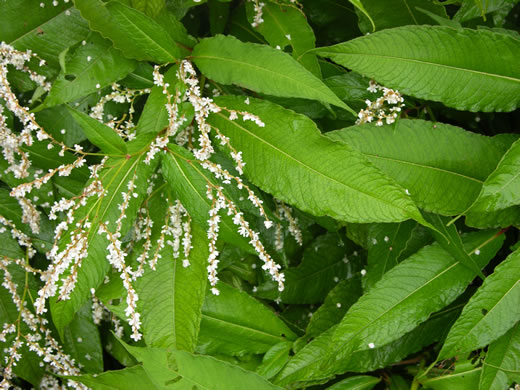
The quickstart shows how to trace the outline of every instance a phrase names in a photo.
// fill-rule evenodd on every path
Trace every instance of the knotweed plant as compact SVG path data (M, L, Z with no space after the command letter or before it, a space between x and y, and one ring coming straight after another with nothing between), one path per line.
M392 1L188 0L1 0L0 15L0 389L201 388L219 390L251 387L255 389L428 388L471 390L516 389L520 382L519 245L520 207L519 74L518 2Z

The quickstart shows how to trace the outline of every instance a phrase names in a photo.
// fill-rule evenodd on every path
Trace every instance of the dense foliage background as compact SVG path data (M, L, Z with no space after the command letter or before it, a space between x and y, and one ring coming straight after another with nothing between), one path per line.
M518 0L118 0L1 0L0 5L0 217L0 361L3 388L184 389L440 389L506 389L520 382L520 115L520 41Z

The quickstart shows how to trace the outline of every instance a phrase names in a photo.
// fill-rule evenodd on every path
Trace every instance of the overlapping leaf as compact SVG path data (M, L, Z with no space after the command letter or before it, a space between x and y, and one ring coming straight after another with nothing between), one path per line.
M242 152L246 164L244 173L255 185L280 199L314 215L328 215L343 221L358 222L369 222L374 221L385 222L400 221L412 218L422 221L420 213L403 189L399 187L364 159L362 155L348 146L332 142L320 134L314 122L307 118L268 102L252 99L247 105L241 97L221 97L216 100L219 105L232 109L250 112L260 117L266 126L261 127L250 121L232 121L222 112L211 116L209 121L232 140L233 147Z
M518 309L520 300L520 249L510 255L505 261L498 266L493 274L486 278L482 286L466 305L460 317L451 329L439 355L440 359L471 351L484 346L495 340L502 335L520 320L520 313Z
M225 84L235 84L259 92L282 97L295 97L316 100L343 108L356 114L344 103L320 80L307 70L288 54L267 46L250 43L244 43L232 36L217 35L216 37L206 38L196 45L192 54L193 60L202 73L218 82Z
M398 89L404 93L420 98L439 101L450 107L472 111L512 111L520 104L520 70L515 65L515 58L520 57L520 41L506 35L486 30L456 29L439 26L407 26L382 31L333 46L318 49L318 54L331 59L337 63L374 79L385 86Z
M212 354L216 353L230 355L242 355L246 353L263 353L282 341L293 340L297 337L276 314L261 303L247 294L225 284L219 284L220 296L208 294L203 306L201 327L197 351L201 353Z
M384 127L378 127L374 124L367 124L348 128L328 133L327 136L334 140L346 143L363 154L380 169L409 191L412 198L422 209L444 215L453 215L464 212L476 198L485 179L494 170L504 151L502 145L491 138L463 130L454 126L420 120L408 120L402 119L397 122L390 131Z
M453 301L475 277L476 272L465 267L438 244L433 244L422 249L389 271L369 292L365 294L349 310L333 335L331 346L336 362L350 355L352 351L360 351L382 346L397 339L427 319L432 313L441 309ZM483 231L470 234L464 238L464 246L467 253L472 253L475 248L483 246L479 255L472 254L481 268L495 255L502 243L503 237L488 241L496 232Z

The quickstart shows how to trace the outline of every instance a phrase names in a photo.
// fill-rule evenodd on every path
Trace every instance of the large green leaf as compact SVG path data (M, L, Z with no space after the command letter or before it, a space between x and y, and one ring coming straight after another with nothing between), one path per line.
M360 351L382 346L399 338L427 319L430 315L446 306L462 293L469 283L475 278L476 272L465 267L438 244L433 244L422 249L386 273L380 281L351 307L334 333L331 346L332 352L336 361L349 357L353 351ZM480 255L472 255L481 268L485 266L502 245L503 235L491 240L496 232L482 231L467 235L464 239L465 250L470 253L481 246Z
M362 153L379 168L409 191L412 198L422 209L444 215L453 215L464 212L476 198L486 177L492 172L504 151L502 145L491 138L470 132L454 126L420 120L409 120L401 119L391 128L377 126L373 123L348 128L328 133L327 136L336 141L344 142Z
M71 4L60 4L56 7L50 6L50 2L46 7L41 8L38 2L31 0L9 0L0 3L0 24L2 28L2 40L10 44L18 50L25 50L29 49L45 60L55 71L59 70L58 56L64 50L86 38L89 31L86 21L81 17L76 9L70 8ZM46 71L45 66L38 71Z
M93 33L88 39L85 45L79 46L70 58L65 64L65 67L53 84L51 90L44 102L44 107L49 107L70 102L97 91L123 78L135 68L136 62L124 57L122 53L118 50L113 48L111 42L102 38L99 34Z
M290 340L294 340L296 336L275 313L258 301L247 294L224 283L219 284L220 295L218 296L208 293L202 308L202 318L197 350L200 353L211 354L242 355L246 353L263 353L279 342Z
M104 37L110 39L116 48L120 49L126 57L141 60L163 63L174 62L183 57L187 52L179 47L165 29L154 20L142 13L117 1L111 1L105 4L100 0L76 0L75 5L80 11L82 16L87 19L92 30L100 32Z
M70 114L74 119L82 128L89 141L100 148L104 152L108 154L121 155L125 155L127 151L125 142L123 140L115 130L107 126L86 114L77 110L68 107Z
M365 160L361 154L348 146L333 142L322 136L313 121L306 116L300 115L269 102L251 99L249 105L245 103L243 98L228 96L215 99L219 105L241 111L247 111L260 117L266 126L260 127L250 121L231 120L223 112L211 115L208 121L231 139L231 144L242 153L246 165L244 171L253 184L282 200L316 216L327 215L343 221L358 222L389 222L400 221L412 218L422 221L422 217L414 204L404 190L390 180L371 164Z
M275 379L275 383L282 385L298 383L305 384L323 380L345 372L369 372L401 360L412 353L416 352L442 338L445 332L445 328L454 320L459 311L459 305L454 305L432 315L427 321L402 337L382 347L355 352L351 358L325 369L323 365L330 356L330 345L336 326L335 326L321 334L302 349L292 358L284 369Z
M497 340L490 344L483 366L480 377L479 390L483 390L506 389L513 381L519 382L520 378L520 323L517 324Z
M136 156L129 159L125 158L111 158L106 162L105 168L98 174L105 190L105 195L100 197L90 197L85 204L78 209L75 214L76 221L88 217L91 223L88 233L88 255L82 261L82 265L77 270L77 281L74 289L70 295L70 299L58 301L55 296L51 301L51 314L56 327L61 334L64 327L73 319L74 315L91 296L90 288L96 288L102 283L110 265L106 258L108 251L107 247L109 243L105 236L98 234L99 223L106 223L109 230L114 230L116 221L121 214L120 205L123 201L122 193L128 191L128 182L136 175L134 194L138 197L132 198L126 210L126 216L123 220L121 231L122 238L129 231L148 187L147 179L156 167L154 163L148 165L143 163L143 156ZM59 242L59 247L62 251L71 240L73 232L67 231ZM69 270L63 274L65 278L68 274Z
M520 204L520 140L517 140L505 154L502 158L497 167L487 178L483 186L480 194L478 198L472 206L470 211L479 212L484 212L497 211L511 206Z
M439 101L450 107L473 111L513 111L520 103L520 70L516 65L516 59L520 57L520 42L510 36L486 30L456 29L438 26L407 26L382 31L333 46L318 49L318 54L331 59L342 65L374 79L385 86L398 89L404 93L420 98Z
M493 274L486 278L483 284L465 307L460 317L451 329L439 355L440 359L446 358L474 350L488 344L502 335L520 320L520 249L510 255L507 259L496 268Z
M189 257L190 265L185 268L182 264L183 258L174 259L172 255L172 249L168 244L161 252L155 270L146 270L144 274L136 283L135 287L139 297L138 309L142 313L144 338L148 346L163 348L172 348L193 351L195 347L201 319L201 309L204 299L207 281L207 273L206 268L208 255L206 234L198 224L191 222L192 247ZM156 242L161 233L162 227L159 221L163 221L167 207L163 198L159 198L159 193L147 203L150 215L154 222L151 238L152 243ZM156 246L152 245L151 252L155 254ZM182 245L180 251L184 250Z
M480 376L482 369L481 367L475 368L474 365L468 362L465 362L457 364L454 372L446 375L442 375L426 380L420 382L426 389L441 390L457 390L478 389Z
M182 390L186 389L215 390L242 390L246 383L249 390L282 390L254 373L228 363L209 356L196 355L183 351L170 350L155 348L142 348L125 345L128 351L143 363L143 368L159 389L177 389Z
M162 170L165 178L176 195L184 206L195 222L206 229L208 228L209 211L213 202L207 198L207 184L217 182L211 175L211 173L203 169L198 163L197 159L189 152L185 149L174 144L169 144L167 153L162 160ZM256 253L249 243L249 240L238 234L236 225L233 224L232 218L221 211L220 236L226 241L243 249L252 253Z
M126 368L121 370L107 371L98 375L85 375L72 377L68 378L81 383L94 389L101 390L106 390L129 389L135 388L153 390L158 389L155 385L149 378L142 366L137 365L135 366Z
M216 81L225 84L234 84L251 89L255 91L275 96L304 98L316 100L343 108L355 114L348 106L344 103L319 79L307 70L288 54L276 49L262 45L250 43L244 43L232 36L217 35L216 37L203 39L194 49L192 54L193 60L203 74Z

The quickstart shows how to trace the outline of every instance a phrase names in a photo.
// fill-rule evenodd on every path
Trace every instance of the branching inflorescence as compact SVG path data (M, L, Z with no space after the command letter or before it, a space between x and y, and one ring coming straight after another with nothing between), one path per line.
M245 193L264 221L265 228L269 229L273 224L263 206L263 202L242 179L245 165L241 152L232 147L232 142L221 130L207 123L209 114L225 112L230 120L251 121L261 127L265 126L261 119L249 112L232 110L217 105L211 98L203 97L196 73L190 62L182 61L178 66L174 91L165 80L158 65L153 72L154 84L162 89L167 101L165 107L168 117L168 125L133 162L121 192L110 197L117 203L118 216L111 220L102 220L98 213L99 208L106 200L110 185L111 157L107 156L88 166L91 177L78 195L61 197L48 207L48 219L56 222L53 246L44 254L50 264L44 272L33 268L28 261L37 253L30 237L18 229L12 221L0 216L1 231L8 231L26 250L26 259L0 258L0 268L4 274L3 287L8 290L21 317L14 323L5 323L0 335L0 341L7 341L9 335L15 334L6 355L2 386L8 388L13 369L20 356L18 350L24 345L41 357L53 373L61 375L80 375L73 359L64 352L45 325L48 299L56 296L59 302L70 299L78 282L79 271L90 254L90 247L97 236L103 237L106 248L106 259L119 275L127 292L125 314L132 330L131 339L142 339L140 315L137 308L139 297L133 283L144 274L146 267L154 271L167 246L172 258L182 262L183 267L189 267L192 244L190 215L179 199L167 198L168 207L163 221L153 221L146 203L153 195L161 176L156 172L147 178L146 198L144 202L137 188L137 164L151 165L157 154L168 152L168 143L177 140L183 145L187 142L198 164L210 173L214 180L207 179L207 197L210 201L207 236L209 252L207 270L211 293L218 295L218 279L219 250L217 245L221 217L226 214L230 216L240 235L247 238L263 263L262 267L278 285L279 292L284 289L284 275L261 241L259 232L255 231L233 200L226 193L223 186L234 186ZM33 190L49 184L55 176L66 176L88 164L89 154L79 145L68 146L57 140L39 125L34 114L22 105L10 87L7 77L8 65L27 73L31 79L47 91L49 86L45 79L29 69L27 63L38 56L30 52L20 52L3 43L0 47L0 98L22 124L23 130L17 133L8 128L6 116L0 111L0 144L4 158L9 164L8 171L23 182L12 189L11 196L16 198L23 212L22 221L29 226L34 235L40 231L40 211L27 196ZM130 141L135 138L133 115L135 98L150 93L150 89L132 91L113 83L111 92L101 97L91 110L90 116L113 129L124 139ZM71 163L61 164L45 173L33 170L26 147L35 142L45 142L48 149L59 147L59 157L68 153L77 156ZM8 270L12 266L21 267L26 273L39 276L43 284L33 302L34 312L26 304L27 286L21 298ZM289 222L289 231L301 246L301 234L288 206L279 203L274 215ZM212 160L215 150L212 137L230 154L237 176ZM129 104L129 113L121 118L105 118L104 107L109 101ZM96 296L93 285L91 291L94 323L99 323L108 311ZM130 233L123 229L129 210L138 208ZM181 103L193 106L194 121L190 124ZM121 336L123 330L118 319L112 316L117 335ZM129 256L139 243L140 252L129 262ZM162 223L157 236L153 236L154 223ZM283 249L283 241L277 240L276 249ZM70 380L68 385L79 388L83 386ZM276 234L281 235L281 225L276 223ZM128 160L132 156L121 156L121 160ZM198 133L197 141L191 138ZM46 382L55 383L49 377ZM124 239L129 233L131 239Z

